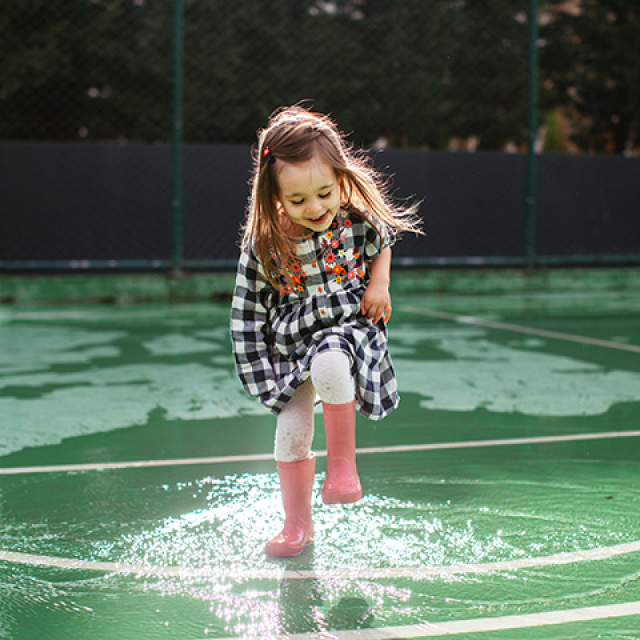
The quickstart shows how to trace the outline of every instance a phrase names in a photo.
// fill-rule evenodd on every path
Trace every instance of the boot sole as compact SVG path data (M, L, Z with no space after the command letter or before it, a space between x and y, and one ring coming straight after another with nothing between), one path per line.
M303 553L308 547L313 545L313 540L311 539L304 544L302 548L284 549L278 549L268 550L268 545L266 546L264 551L267 556L274 557L294 557L299 555Z
M358 491L349 493L334 491L322 491L321 493L322 499L324 504L349 504L357 502L362 498L362 491L360 488Z

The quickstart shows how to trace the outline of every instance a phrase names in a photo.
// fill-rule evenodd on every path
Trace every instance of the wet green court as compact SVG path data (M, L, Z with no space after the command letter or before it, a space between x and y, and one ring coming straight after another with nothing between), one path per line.
M593 295L395 296L389 342L402 396L400 409L379 424L358 418L358 463L365 496L355 505L324 506L318 496L324 471L322 417L316 415L317 488L314 500L315 546L296 559L274 561L261 553L265 541L279 531L282 515L272 450L274 419L244 393L235 377L229 344L227 303L116 306L0 306L0 638L15 640L290 638L359 639L453 637L463 640L640 638L640 300L633 295L601 292Z

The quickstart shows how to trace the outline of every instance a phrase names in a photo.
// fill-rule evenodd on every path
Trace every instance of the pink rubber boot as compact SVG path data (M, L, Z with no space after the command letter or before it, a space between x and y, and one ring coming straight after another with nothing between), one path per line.
M265 553L272 556L285 557L299 555L313 539L313 529L311 511L311 499L315 470L316 455L312 454L310 458L302 461L294 462L277 462L277 466L285 515L285 522L282 532L265 545Z
M356 502L362 497L362 491L356 468L355 453L355 401L339 405L323 403L324 420L327 449L327 474L322 491L322 499L325 504L343 504Z

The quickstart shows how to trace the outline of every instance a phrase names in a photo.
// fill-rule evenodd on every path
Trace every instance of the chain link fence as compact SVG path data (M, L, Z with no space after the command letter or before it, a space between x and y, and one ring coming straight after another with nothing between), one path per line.
M526 184L523 155L530 143L530 115L540 108L540 131L554 133L553 144L569 151L571 130L560 134L546 121L550 113L566 118L576 111L553 111L577 91L566 75L541 72L542 98L535 104L529 83L532 50L553 50L566 67L579 53L566 49L565 34L556 5L576 10L581 2L546 3L538 8L536 1L402 0L241 0L232 3L219 0L3 0L0 21L0 156L2 168L0 263L4 268L41 267L184 267L231 266L246 200L251 144L275 107L304 101L317 110L331 113L356 145L424 155L426 149L449 164L451 151L475 152L491 168L494 155L501 154L486 183L500 191L500 176L509 175L507 204L480 192L460 204L460 214L446 211L447 194L433 197L427 171L405 185L398 177L398 195L424 197L426 205L441 202L453 225L430 209L429 245L408 244L406 251L456 259L481 256L522 262L527 255L525 210ZM484 163L466 160L452 169L451 201L475 181ZM464 208L478 206L482 212L502 205L511 209L503 216L475 216ZM534 11L543 31L533 44L528 15ZM394 172L393 154L375 153L376 163ZM624 145L633 151L637 123L631 119ZM437 237L459 236L458 247L438 246ZM639 58L630 50L630 66ZM581 114L583 126L592 115ZM407 155L395 164L405 166Z
M256 129L277 106L309 99L317 110L331 112L360 145L384 142L394 147L447 148L452 145L499 149L509 144L522 146L526 140L527 34L526 3L510 1L473 2L344 0L337 2L301 0L244 0L234 3L212 0L184 0L184 142L253 143ZM175 6L173 0L4 0L1 22L2 79L0 138L18 140L104 141L153 143L171 140L175 71L173 62Z

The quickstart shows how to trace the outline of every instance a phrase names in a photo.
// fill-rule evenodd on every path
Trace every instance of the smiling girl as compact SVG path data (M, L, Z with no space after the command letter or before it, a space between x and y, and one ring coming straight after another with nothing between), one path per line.
M349 146L332 119L297 106L278 110L259 134L252 188L232 304L231 332L237 372L247 392L256 397L277 416L275 454L285 514L284 530L266 545L265 553L275 556L297 556L313 539L311 501L316 459L311 449L314 430L313 409L316 393L322 402L327 449L327 472L321 496L326 504L358 502L362 493L355 462L355 411L377 421L395 409L398 403L395 375L387 348L386 323L392 314L389 287L392 242L401 230L418 231L414 208L395 208L381 180L364 156Z

